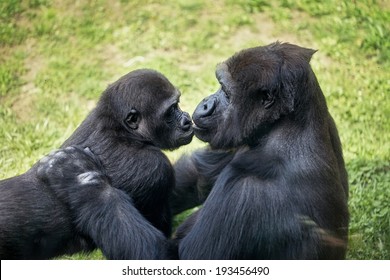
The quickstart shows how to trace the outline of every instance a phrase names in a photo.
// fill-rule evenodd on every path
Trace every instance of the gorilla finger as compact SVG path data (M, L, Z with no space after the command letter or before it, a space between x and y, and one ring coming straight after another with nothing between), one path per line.
M96 171L90 171L78 175L77 178L78 182L81 186L86 185L94 185L101 184L105 181L102 178L100 173Z

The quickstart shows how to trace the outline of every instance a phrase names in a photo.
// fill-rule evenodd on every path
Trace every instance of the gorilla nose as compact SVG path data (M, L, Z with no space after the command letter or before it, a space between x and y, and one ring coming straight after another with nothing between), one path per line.
M180 125L183 131L189 131L192 126L192 121L189 115L187 114L186 114L182 117Z
M205 117L209 116L213 113L216 106L215 99L213 98L207 98L209 99L205 99L199 106L197 110L197 114L198 113L200 117Z

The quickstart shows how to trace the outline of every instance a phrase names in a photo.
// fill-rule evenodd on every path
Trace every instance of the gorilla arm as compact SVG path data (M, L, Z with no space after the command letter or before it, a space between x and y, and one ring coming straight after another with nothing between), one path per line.
M80 233L89 236L101 250L108 259L154 259L159 258L166 259L168 252L168 242L162 233L150 224L139 212L134 206L132 200L124 191L111 187L107 176L103 173L102 169L94 155L87 149L82 150L74 147L69 147L52 153L38 162L36 167L38 178L49 186L64 203L70 208L76 228Z
M230 162L234 155L232 151L213 150L208 147L196 151L190 156L186 155L182 157L174 164L176 184L172 194L171 201L172 214L176 215L183 211L197 206L203 203L209 194L214 183L222 169Z

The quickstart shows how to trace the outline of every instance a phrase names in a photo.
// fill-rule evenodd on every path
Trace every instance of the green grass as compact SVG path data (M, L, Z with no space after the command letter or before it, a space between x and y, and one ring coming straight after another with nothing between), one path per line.
M218 87L214 77L215 65L242 48L271 43L276 40L286 41L319 50L312 59L312 64L328 102L329 108L338 125L350 179L350 242L348 259L390 259L390 121L390 4L385 0L337 1L281 0L272 2L263 0L239 1L228 0L206 1L197 0L155 1L115 1L6 0L0 2L0 180L24 172L38 159L61 144L73 131L94 105L105 87L125 73L138 68L154 68L165 74L182 92L181 108L192 112L199 101ZM173 162L183 153L188 152L202 145L198 140L168 155ZM96 252L91 256L77 255L69 258L101 258L101 254Z

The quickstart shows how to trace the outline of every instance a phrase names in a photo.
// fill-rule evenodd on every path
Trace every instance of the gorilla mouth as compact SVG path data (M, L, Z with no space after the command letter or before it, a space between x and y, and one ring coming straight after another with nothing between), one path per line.
M179 144L181 145L185 145L190 143L191 142L194 135L194 131L195 130L191 129L185 133L182 134L178 140Z
M193 120L193 124L192 127L194 131L204 131L208 130L208 128L204 126L203 126L200 124L195 122L197 121Z
M199 126L194 123L193 128L193 130L197 138L198 137L199 139L199 136L206 134L208 134L208 129L204 127Z
M207 129L197 125L194 123L193 126L193 130L196 131L201 131L204 130L202 131L206 130L207 130Z
M195 136L202 141L207 142L211 141L210 140L211 134L209 129L204 127L199 126L194 123L193 128Z

